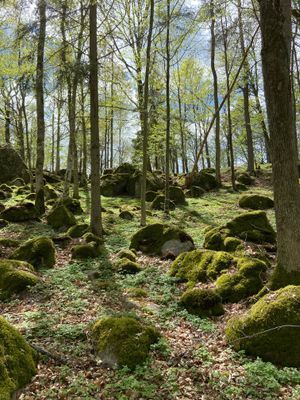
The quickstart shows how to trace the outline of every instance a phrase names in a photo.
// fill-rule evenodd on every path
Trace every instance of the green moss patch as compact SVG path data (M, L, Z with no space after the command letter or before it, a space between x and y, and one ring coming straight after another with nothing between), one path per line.
M274 201L270 198L266 196L255 194L251 194L247 195L243 195L239 200L239 206L242 208L250 209L255 210L260 210L269 209L274 207Z
M5 210L1 212L0 217L1 218L10 222L22 222L37 219L39 215L33 203L29 202L25 202L20 204L6 208Z
M142 270L140 265L137 263L126 258L122 258L116 263L116 267L119 272L123 274L135 274L141 271Z
M27 287L35 285L38 281L38 277L34 274L34 270L32 266L28 263L23 261L3 259L4 260L0 260L0 289L4 297L9 296L15 293L18 293L26 289Z
M63 205L58 205L60 206L55 206L49 213L47 216L47 222L52 228L56 229L63 228L67 228L72 226L76 224L76 220L75 217L70 210L69 210Z
M214 290L210 289L205 289L193 288L195 289L188 290L182 295L180 301L180 305L184 307L189 313L202 317L217 316L224 314L224 309L222 303L222 299Z
M44 237L39 237L27 241L17 248L14 252L10 258L18 260L26 261L31 264L37 269L52 268L55 263L55 247L53 242L50 238Z
M67 232L66 231L66 235L71 237L73 238L77 238L81 237L88 231L89 227L89 225L87 224L76 224L69 228Z

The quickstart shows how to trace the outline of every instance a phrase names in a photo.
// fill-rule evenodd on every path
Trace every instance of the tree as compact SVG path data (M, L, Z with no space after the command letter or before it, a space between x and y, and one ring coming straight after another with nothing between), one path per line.
M270 136L274 192L276 224L277 230L277 265L272 278L272 287L280 287L289 284L300 284L300 198L299 177L297 167L297 149L295 141L295 130L291 89L290 67L291 47L291 0L286 0L260 0L262 42L262 60L264 81Z
M91 138L90 148L91 166L91 202L90 223L92 232L101 237L103 231L102 226L100 180L100 151L99 128L98 103L98 74L97 29L97 5L96 1L92 0L91 1L89 8L90 31L89 35L90 45L89 53L90 57L90 112Z
M45 212L43 182L44 152L45 140L45 131L44 108L44 54L46 30L46 4L45 0L39 0L38 6L39 18L39 32L38 41L37 58L36 81L36 102L37 124L37 147L35 181L35 186L36 196L35 205L41 215Z

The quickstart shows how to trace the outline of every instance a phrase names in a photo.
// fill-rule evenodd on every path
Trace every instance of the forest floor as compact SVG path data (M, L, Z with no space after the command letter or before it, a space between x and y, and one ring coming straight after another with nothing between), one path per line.
M46 350L57 358L41 357L37 374L19 397L24 400L101 399L109 400L142 399L164 400L175 399L181 400L188 399L198 400L255 399L269 400L280 399L293 400L300 399L300 371L292 368L278 368L273 365L234 351L225 343L224 328L228 318L244 311L249 306L244 302L226 306L226 315L209 319L202 319L189 314L178 306L178 299L185 288L167 274L171 262L139 254L138 261L144 269L136 275L119 275L112 269L116 253L123 248L128 248L131 236L139 227L139 209L134 210L135 218L131 221L119 219L119 207L139 208L138 200L127 198L103 198L103 207L107 210L103 214L106 233L106 254L96 259L82 262L72 261L70 255L70 247L80 239L75 239L65 248L57 248L55 268L41 272L41 282L24 294L0 305L0 313L18 328L30 343ZM152 349L148 362L132 372L125 368L117 370L104 368L93 355L89 332L90 324L102 315L121 311L135 314L156 325L162 334L162 338ZM184 229L192 236L197 247L202 247L205 229L225 223L243 211L237 204L239 195L226 188L207 194L200 199L188 199L188 205L176 208L170 215L169 223ZM0 236L25 240L41 235L54 236L56 232L41 222L11 224L0 232ZM271 189L261 180L247 192L262 193L271 196ZM147 297L137 298L131 295L132 288L143 288ZM158 211L149 216L149 222L162 222L163 213ZM101 276L96 280L89 280L90 270L97 270ZM268 211L269 220L274 224L274 211ZM88 221L88 214L78 217L78 221ZM89 203L82 192L82 206ZM12 198L10 203L21 199Z

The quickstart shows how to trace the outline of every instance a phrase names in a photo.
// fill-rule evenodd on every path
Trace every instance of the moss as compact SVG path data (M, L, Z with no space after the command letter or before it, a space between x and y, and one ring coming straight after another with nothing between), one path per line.
M133 165L129 163L124 163L122 164L121 164L116 168L114 172L117 173L121 173L132 174L136 172L137 168Z
M168 251L168 244L176 245L178 254L177 255L184 251L191 250L195 247L192 239L187 233L183 231L178 228L162 224L151 224L141 229L134 234L131 240L130 249L133 249L137 251L141 251L146 254L153 255L159 255L165 256Z
M134 174L130 175L126 188L126 193L131 196L138 197L140 197L141 193L141 178L142 174L140 171L136 171ZM147 190L151 190L156 192L164 188L164 183L162 179L158 176L155 174L149 171L147 172L146 181L146 188Z
M281 366L296 367L300 367L300 342L299 337L300 315L300 286L287 286L275 292L268 293L252 306L250 310L240 318L234 318L229 321L225 331L228 342L237 350L244 350L247 354L261 357L265 361L270 361Z
M49 213L47 216L47 222L52 228L56 229L61 228L65 228L70 227L76 224L76 220L74 215L63 205L58 205L60 206L55 206Z
M3 190L5 192L12 193L13 191L13 189L8 185L4 183L0 185L0 190Z
M109 174L102 176L101 181L101 194L104 196L111 197L118 196L126 194L126 187L129 177L130 176L126 173L127 174L121 173L116 173L112 174Z
M236 182L235 186L236 188L236 190L240 191L244 191L248 190L248 187L242 183Z
M225 250L229 252L233 252L237 250L242 248L243 246L243 241L237 238L228 236L224 240L224 246Z
M79 215L83 214L83 209L82 209L80 201L77 199L75 199L68 197L64 198L63 198L56 201L56 205L59 206L63 205L64 206L73 214L75 215Z
M89 225L87 224L78 224L71 226L65 234L73 238L77 238L81 237L88 231L89 227Z
M5 207L3 203L0 203L0 213L5 210Z
M158 192L150 190L151 191L147 191L146 194L146 200L147 202L151 202L155 199L158 194Z
M31 378L35 375L36 371L35 353L16 329L9 324L4 318L0 316L0 396L1 400L10 400L12 397L14 392L22 388L31 381Z
M132 369L146 361L151 345L157 342L160 336L157 330L153 326L148 326L144 323L133 317L125 316L105 316L100 319L93 325L91 333L97 355L105 365L112 366L126 366Z
M191 187L189 190L187 190L185 194L187 198L188 197L197 198L202 196L204 195L206 191L202 188L199 186L194 186L196 185L192 186Z
M221 297L212 289L205 289L193 288L195 289L188 290L182 295L180 301L180 305L184 307L189 313L196 315L200 317L218 316L224 314L224 310Z
M129 288L127 291L128 296L132 297L133 298L144 298L148 297L148 292L141 288Z
M118 258L123 259L121 258L126 258L134 262L136 261L136 255L133 251L126 249L121 249L117 254Z
M29 286L35 285L38 281L37 276L33 273L34 271L33 267L29 264L27 262L15 260L0 260L0 289L5 296L9 296L15 293L18 293L24 290Z
M30 186L27 185L25 186L18 187L18 188L15 193L17 195L21 195L26 194L30 192Z
M176 205L183 205L187 204L187 203L184 192L183 191L180 187L174 186L170 186L169 190L169 194L170 200L172 200L175 204Z
M83 238L87 244L88 243L94 242L98 245L100 245L104 243L104 239L101 237L97 236L91 232L88 232L83 235Z
M264 285L263 283L265 275L268 266L262 261L257 259L243 258L239 258L237 264L237 271L233 273L227 273L220 276L215 283L218 293L222 298L224 302L236 302L258 293Z
M29 193L25 198L25 199L30 201L34 201L36 196L35 193Z
M5 219L0 219L0 229L1 229L5 228L8 224L8 221L4 220Z
M198 186L207 191L218 188L219 185L214 175L210 173L204 171L194 173L191 179L191 175L186 177L186 184L189 189L192 186Z
M266 196L254 194L255 195L245 195L239 198L239 206L242 208L246 208L254 210L262 210L272 208L274 207L274 201L270 198Z
M11 257L11 259L26 261L31 264L37 269L52 268L55 263L55 247L53 242L50 238L44 237L39 237L27 241L15 250Z
M273 289L278 289L282 287L284 287L288 285L300 285L300 273L299 269L297 270L292 271L288 271L279 264L277 264L272 275L268 284L269 287Z
M252 185L254 183L254 179L246 172L244 172L237 175L236 180L240 183L244 185Z
M102 251L102 247L100 246L95 242L89 242L91 243L84 244L80 244L72 247L71 251L72 257L72 259L83 259L94 258L98 257L101 253Z
M170 275L178 278L183 281L195 282L205 282L208 280L214 280L222 272L231 267L234 262L234 258L229 254L225 252L218 252L207 250L195 250L190 252L184 253L177 257L170 269Z
M164 210L165 198L165 196L163 195L157 195L153 201L152 202L150 206L151 209L156 210ZM175 207L175 203L171 200L169 202L169 208L170 210L174 210L176 206Z
M135 274L141 271L142 270L139 264L126 258L122 258L116 263L116 267L119 272L123 274Z
M276 243L276 233L270 224L264 211L252 211L250 212L244 213L234 218L225 225L211 229L206 233L204 243L205 248L213 250L226 250L225 239L229 237L233 237L252 242L261 244L268 243Z
M19 204L8 208L1 212L0 217L10 222L22 222L37 219L39 215L37 210L33 203L29 202L26 202Z
M47 183L44 187L44 191L45 199L47 200L56 199L58 198L58 194L52 185L48 184Z
M0 238L0 246L7 247L18 247L20 245L20 241L18 240L11 239L7 238Z
M121 211L120 212L119 216L121 219L128 220L133 220L134 216L134 214L128 210L123 210Z

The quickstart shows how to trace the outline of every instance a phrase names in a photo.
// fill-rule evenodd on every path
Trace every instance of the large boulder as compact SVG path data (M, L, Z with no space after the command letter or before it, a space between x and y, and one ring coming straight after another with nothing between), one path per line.
M32 202L25 202L14 206L9 207L4 210L0 213L0 218L6 220L10 222L21 222L38 219L39 215L38 211L35 206Z
M97 356L107 366L126 366L132 370L138 365L143 363L147 358L150 350L150 346L158 341L160 335L156 328L149 326L143 322L133 317L127 316L105 316L96 321L91 330L92 338Z
M274 207L274 201L270 198L266 196L255 194L250 194L248 195L243 195L239 200L239 206L242 208L256 210L260 210L269 209Z
M2 317L0 315L0 396L1 400L10 400L14 398L14 393L29 383L36 372L36 356L34 351L17 330Z
M146 226L134 234L131 240L130 248L151 255L158 255L167 258L176 258L180 253L192 250L194 249L194 242L190 235L178 228L158 223Z
M29 171L27 167L19 154L9 145L0 146L0 172L1 170L0 179L0 183L6 183L11 181L16 178L22 178L27 184L30 180L30 176Z
M35 285L38 281L38 277L34 274L34 270L33 266L26 262L16 260L2 259L0 262L0 293L5 296L9 296L15 293L19 293L28 287Z
M15 250L10 258L12 259L26 261L34 266L35 270L36 269L52 268L55 263L55 247L53 242L50 238L44 237L39 237L27 241L20 246Z
M247 172L241 172L243 173L238 173L236 177L237 182L244 185L252 185L254 183L255 179Z
M180 187L176 186L170 186L169 190L169 194L170 200L174 202L177 205L183 205L187 204L187 203L184 192L183 191Z
M193 314L203 318L203 317L218 316L224 314L224 309L222 303L222 299L214 290L210 289L205 289L196 288L185 291L180 299L180 305L184 307L190 314Z
M252 306L250 310L240 317L235 317L229 320L226 330L226 336L229 343L237 350L244 350L247 354L260 357L265 361L270 361L281 366L294 367L300 367L300 342L299 337L300 315L300 286L287 286L277 291L268 293Z
M161 194L160 194L155 197L155 198L151 203L150 208L153 210L164 210L165 200L165 196ZM174 210L176 206L174 202L171 199L169 202L169 210Z
M194 283L214 280L222 273L236 264L235 258L230 254L223 251L216 251L197 249L189 252L180 254L172 264L170 270L170 275L176 277L182 281L188 281Z
M252 211L250 212L244 213L236 217L224 225L210 230L205 235L204 247L208 249L217 250L229 250L229 248L226 249L226 244L225 240L230 237L238 238L243 240L260 244L269 243L274 244L276 241L276 234L269 221L265 212L263 211Z
M126 189L129 177L129 174L125 173L114 173L112 174L107 174L102 176L101 179L101 193L103 196L110 197L125 195L127 194Z
M54 203L56 206L60 206L62 205L66 207L72 214L76 215L80 215L84 212L81 206L80 200L68 197L66 197L64 198L59 199Z
M47 222L52 228L56 229L63 228L67 228L76 225L76 220L74 215L63 205L57 205L59 206L54 206L47 216Z
M126 188L127 194L133 197L140 197L141 193L141 178L142 174L140 171L136 171L134 174L130 175ZM154 173L148 171L147 173L146 182L146 187L147 191L154 191L156 192L164 188L164 182L162 178Z
M206 190L207 191L218 188L220 186L219 185L214 175L208 172L204 171L199 171L201 172L195 172L194 174L188 175L186 177L185 183L187 188L189 188L193 186L196 186Z

